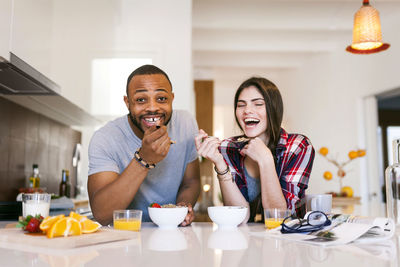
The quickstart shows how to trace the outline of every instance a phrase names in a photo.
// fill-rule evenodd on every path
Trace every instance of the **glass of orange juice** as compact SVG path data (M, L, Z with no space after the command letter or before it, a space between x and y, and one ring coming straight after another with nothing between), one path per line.
M142 212L141 210L117 210L113 211L113 223L114 229L122 230L139 231L140 231L141 226Z
M265 227L268 229L272 229L277 227L280 226L285 218L291 215L292 211L288 209L282 209L273 208L269 209L264 209Z

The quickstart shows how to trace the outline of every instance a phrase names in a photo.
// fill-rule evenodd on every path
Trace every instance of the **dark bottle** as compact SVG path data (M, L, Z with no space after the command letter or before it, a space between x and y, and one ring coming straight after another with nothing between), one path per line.
M69 171L67 170L62 170L62 178L59 189L59 196L63 196L70 197L71 183L70 185L69 178Z

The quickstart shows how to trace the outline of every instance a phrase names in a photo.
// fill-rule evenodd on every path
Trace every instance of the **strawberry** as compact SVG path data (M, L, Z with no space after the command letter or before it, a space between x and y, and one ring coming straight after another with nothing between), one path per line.
M40 232L40 227L39 229L40 223L41 222L37 219L33 217L33 219L32 217L26 226L25 229L26 230L31 233Z
M40 232L40 228L39 227L43 219L43 217L39 215L37 215L34 217L29 215L21 221L19 221L16 227L20 228L24 228L22 229L25 230L31 233Z
M157 203L154 202L150 204L150 207L155 208L161 208L161 206Z

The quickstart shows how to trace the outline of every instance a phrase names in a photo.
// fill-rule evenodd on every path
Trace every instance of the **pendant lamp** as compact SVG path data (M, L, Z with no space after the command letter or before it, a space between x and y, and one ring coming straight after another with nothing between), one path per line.
M352 44L347 47L346 51L357 54L370 54L379 52L388 49L390 46L390 44L384 43L382 41L381 24L380 26L379 12L373 7L369 4L369 0L363 0L363 4L361 8L355 13L354 18L353 36L353 40Z

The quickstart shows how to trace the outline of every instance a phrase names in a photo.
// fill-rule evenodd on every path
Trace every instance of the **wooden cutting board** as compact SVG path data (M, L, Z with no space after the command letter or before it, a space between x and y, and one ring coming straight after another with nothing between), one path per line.
M28 246L49 248L56 249L70 249L100 244L117 241L139 238L139 233L131 231L123 231L106 228L100 228L97 232L89 234L83 234L79 236L48 238L44 235L39 234L28 234L19 228L10 228L6 229L0 229L0 242L3 242L26 245Z

